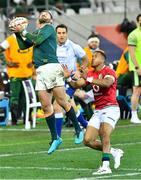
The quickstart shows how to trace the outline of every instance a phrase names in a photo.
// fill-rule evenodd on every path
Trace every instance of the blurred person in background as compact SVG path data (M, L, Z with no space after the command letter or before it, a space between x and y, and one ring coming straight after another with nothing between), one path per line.
M57 55L58 61L62 64L66 64L68 67L71 72L72 70L72 76L77 70L77 61L79 61L81 67L82 66L87 67L88 60L85 52L81 46L75 43L68 38L68 27L64 24L60 24L56 27L57 39L58 42L57 47ZM87 120L84 118L82 113L78 109L74 100L74 97L75 91L72 87L71 88L67 82L65 82L65 86L67 95L69 99L69 100L74 108L76 113L77 119L79 121L83 128L86 128L87 126ZM54 105L56 121L57 125L58 135L61 136L61 132L63 120L63 114L62 109L58 104L55 100Z
M8 36L4 41L0 43L0 53L4 52L6 61L7 72L10 80L10 108L12 125L17 125L18 120L21 116L22 111L23 113L24 123L25 121L25 104L26 106L24 91L22 83L22 81L32 77L34 69L33 62L33 49L32 47L24 50L20 50L15 34L11 34L13 35Z
M89 70L92 69L94 68L91 66L92 60L92 56L94 51L98 49L99 49L100 45L100 39L97 34L98 33L94 33L94 32L88 37L87 41L87 45L84 49L84 51L85 51L88 58L88 68ZM94 106L93 108L92 103L88 103L87 106L82 100L81 104L83 108L87 118L90 119L93 113L93 110ZM88 91L92 88L90 87L92 86L88 85L82 88L84 91Z
M126 47L123 52L119 60L118 64L116 68L116 73L118 80L117 85L118 91L118 95L122 95L126 97L127 93L128 88L129 89L132 89L132 74L129 70L129 52L128 47Z
M139 103L139 98L141 94L141 14L138 14L136 18L137 24L137 28L130 33L128 37L128 41L129 57L129 71L132 72L133 84L133 92L131 98L131 104L132 112L131 123L140 124L141 124L141 120L138 117L137 110Z
M132 88L132 74L130 70L129 72L129 52L128 45L123 51L123 52L118 62L118 64L116 68L116 74L118 78L118 83L117 83L119 90L119 95L127 96L126 95L128 89ZM119 26L119 32L122 33L120 32L124 33L126 40L128 37L128 36L133 30L137 28L136 23L133 21L129 21L126 17L121 24Z
M90 35L88 38L87 43L87 47L84 48L84 52L85 51L88 58L88 68L91 68L92 56L93 52L98 49L99 49L100 45L100 41L99 37L94 35Z

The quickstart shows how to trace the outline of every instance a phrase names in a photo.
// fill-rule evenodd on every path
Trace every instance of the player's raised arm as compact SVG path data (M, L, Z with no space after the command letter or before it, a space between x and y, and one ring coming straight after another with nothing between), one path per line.
M74 81L72 77L71 76L71 71L69 71L67 65L62 65L62 67L64 71L64 77L65 77L67 82L74 88L78 88L82 87L86 85L86 83L85 79L81 77Z

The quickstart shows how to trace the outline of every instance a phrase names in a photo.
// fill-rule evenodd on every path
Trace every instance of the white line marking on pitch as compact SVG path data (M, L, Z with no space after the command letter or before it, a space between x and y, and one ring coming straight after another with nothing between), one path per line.
M136 172L138 173L134 172L136 173L130 173L122 174L118 174L112 175L112 174L108 176L95 177L97 178L95 179L99 179L108 178L117 177L130 176L141 175L141 172Z
M130 176L140 175L141 173L126 173L128 174L124 174L112 175L114 174L107 176L102 175L98 177L99 176L95 177L97 176L90 177L78 178L72 180L88 180L101 179L109 178L112 179L113 177L117 177Z
M135 172L133 173L129 173L121 174L117 174L105 175L97 176L99 175L96 176L90 177L78 178L72 180L87 180L100 179L108 178L112 179L113 177L117 177L130 176L141 175L141 172Z
M34 154L44 154L48 152L46 151L41 151L37 152L33 152L21 153L15 153L11 154L13 153L9 154L0 154L0 157L4 157L15 156L20 156ZM66 151L71 151L85 149L88 147L80 147L78 148L72 148L60 149L56 151L60 151L63 152Z
M54 171L58 170L61 171L59 170L70 171L91 171L89 172L95 171L95 169L81 168L70 168L64 167L60 168L56 167L57 168L43 167L15 167L7 166L3 167L4 166L0 167L0 171L2 169L12 169L16 170L15 169L19 170L23 169L21 170L25 169L30 170L38 169L37 170L53 171L56 170ZM73 180L84 180L99 179L110 178L117 177L130 176L141 175L141 172L133 172L135 173L131 173L115 174L108 175L96 176L90 177L76 178ZM135 171L135 169L123 169L125 168L121 169L122 170L130 170ZM136 171L141 171L141 169L136 169Z
M60 168L56 167L55 168L49 167L20 167L8 166L2 167L4 166L0 167L0 169L27 169L31 170L35 169L44 170L60 170L75 171L79 171L77 170L82 171L91 171L94 169L82 168L70 168L64 167Z
M97 169L82 168L75 168L61 167L62 168L56 167L36 167L38 166L32 167L21 167L7 166L4 167L3 165L1 168L0 166L0 169L32 169L30 170L34 169L47 170L64 170L73 171L71 170L75 171L79 171L77 170L84 171L93 171ZM141 174L141 169L136 168L130 169L132 168L127 169L129 168L120 168L121 171L137 171L133 173L137 173ZM110 174L112 175L103 175L102 177L105 176L103 177L118 176L116 173L116 175ZM126 173L129 174L134 174L132 173ZM97 177L100 178L101 178L101 177Z
M20 156L34 154L43 154L48 152L46 151L39 151L37 152L32 152L20 153L22 152L18 153L14 153L4 154L0 154L0 157L17 156ZM81 147L77 148L72 148L58 149L57 151L63 152L66 151L73 151L77 150L90 149L87 147ZM113 144L113 148L115 146L122 146L133 145L137 144L135 145L140 144L141 144L141 142L134 142L136 143L131 142L133 143L129 143L117 144Z

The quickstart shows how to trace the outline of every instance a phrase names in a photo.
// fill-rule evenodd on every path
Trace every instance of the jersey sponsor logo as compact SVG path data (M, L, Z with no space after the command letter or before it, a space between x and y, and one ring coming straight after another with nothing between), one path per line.
M98 85L93 85L94 92L98 92L100 88Z
M19 49L18 50L17 49L18 53L24 54L22 53L27 53L31 50L27 49L23 50Z

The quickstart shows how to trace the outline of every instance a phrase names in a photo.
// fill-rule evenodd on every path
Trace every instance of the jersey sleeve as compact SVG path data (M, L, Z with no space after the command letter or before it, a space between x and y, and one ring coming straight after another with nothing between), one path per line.
M107 68L104 74L104 78L108 78L107 77L112 79L114 83L116 79L116 75L115 71L109 68Z
M74 44L73 46L76 57L80 60L82 60L82 59L86 54L86 53L83 48L79 45L78 44Z
M8 49L9 47L10 46L8 41L6 40L4 40L0 45L3 49Z
M28 49L28 48L33 46L33 43L30 41L26 39L26 40L23 39L19 33L15 33L19 47L21 50Z
M49 37L53 32L53 27L52 26L48 26L46 29L46 27L41 29L39 32L39 30L34 32L35 33L28 33L24 36L31 41L34 45L39 45Z
M93 78L92 71L90 71L92 70L88 71L86 80L86 85L92 84L88 81L87 80L89 78Z

